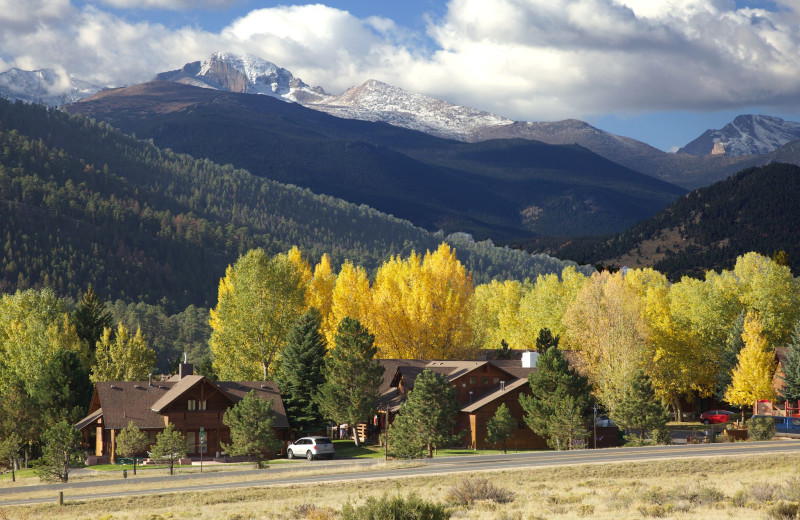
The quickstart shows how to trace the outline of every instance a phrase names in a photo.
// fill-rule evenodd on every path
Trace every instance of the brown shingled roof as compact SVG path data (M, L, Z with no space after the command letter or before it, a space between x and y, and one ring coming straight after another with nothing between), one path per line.
M519 379L507 385L502 389L499 389L491 393L476 401L465 406L461 410L461 412L471 413L476 411L495 400L501 397L511 391L528 384L527 379Z

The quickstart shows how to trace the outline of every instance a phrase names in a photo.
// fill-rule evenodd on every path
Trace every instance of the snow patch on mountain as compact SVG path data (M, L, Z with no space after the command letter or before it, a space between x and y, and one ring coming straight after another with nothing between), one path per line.
M512 120L483 111L450 103L412 92L375 80L370 80L359 86L351 88L338 96L332 96L304 102L305 106L328 113L337 117L370 121L380 121L450 139L467 140L478 130L494 126L512 124Z
M64 105L92 95L101 90L100 86L84 81L73 78L66 74L50 69L27 71L16 68L0 73L0 96L13 100L19 100L32 103L39 103L54 106Z
M724 154L730 156L755 155L763 155L771 152L791 141L800 139L800 123L784 120L778 117L759 115L740 115L720 130L708 130L699 137L680 149L677 153L685 153L700 156L716 154Z

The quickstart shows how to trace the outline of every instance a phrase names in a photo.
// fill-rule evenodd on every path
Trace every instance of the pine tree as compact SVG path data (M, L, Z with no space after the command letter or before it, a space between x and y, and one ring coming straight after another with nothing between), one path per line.
M298 319L288 336L287 344L282 353L279 367L276 373L276 381L280 389L287 415L295 429L304 432L321 424L322 419L317 402L313 400L313 395L325 381L323 371L327 347L325 339L321 332L321 315L317 309L313 308Z
M433 457L433 449L450 443L452 439L452 431L460 406L456 398L456 390L445 376L426 369L414 380L414 385L401 409L393 426L391 434L390 447L396 455L410 457L425 453L428 458Z
M541 354L545 352L549 347L558 347L560 339L560 335L553 335L549 328L543 327L545 328L540 329L535 343L537 351Z
M724 400L726 391L731 383L732 371L736 367L738 360L738 356L744 345L742 334L744 331L744 325L745 313L742 311L736 319L729 330L726 342L720 353L717 372L715 390L715 397L720 400Z
M81 452L80 433L68 421L61 421L45 432L42 436L42 454L41 463L36 467L36 472L42 480L48 481L57 480L66 483L72 468L82 462Z
M174 467L175 462L186 456L187 452L186 440L180 431L176 430L174 423L168 423L165 429L157 435L155 444L151 447L152 455L154 459L167 461L169 467L170 475L173 475Z
M568 438L573 438L576 434L572 424L563 417L563 410L566 406L583 425L591 414L593 403L587 378L578 374L569 367L560 350L555 347L551 347L538 357L537 370L528 376L531 395L520 394L520 402L525 412L525 422L536 434L544 438L550 446L557 449L563 446L564 434ZM551 423L559 423L559 427L551 426Z
M100 299L93 290L91 284L87 289L76 306L73 314L73 318L78 336L87 346L90 353L92 363L97 342L102 338L103 329L112 327L112 317L106 309L106 302Z
M22 440L17 433L13 432L0 442L0 469L6 470L7 469L11 471L12 478L12 482L15 482L15 468L16 462L19 457L20 450L23 443Z
M262 468L265 462L281 448L281 441L277 438L273 427L274 423L273 401L265 401L258 396L255 390L251 390L245 397L234 406L226 411L223 418L223 423L230 427L232 444L221 445L230 454L235 456L244 455L255 457L257 468Z
M640 439L644 440L646 432L664 428L669 420L669 413L656 396L649 378L645 375L643 371L639 371L632 380L629 387L614 413L613 418L618 425L627 430L638 430Z
M335 347L329 351L324 368L325 381L315 398L324 417L336 423L346 423L355 429L356 424L367 421L373 414L379 398L378 390L381 383L384 369L375 358L374 336L356 319L346 317L339 324L335 338ZM355 434L355 445L360 447L360 438Z
M133 466L134 476L137 472L136 457L144 452L147 446L148 442L146 434L140 430L132 419L125 428L121 430L116 439L116 450L118 454L124 457L133 457Z
M784 382L784 386L781 390L781 396L788 401L796 401L800 400L800 321L798 321L794 328L788 348L787 359L783 368L784 374L781 378Z
M487 437L486 441L492 444L502 443L504 453L507 453L507 442L517 425L517 421L514 419L505 403L502 403L493 416L487 422Z

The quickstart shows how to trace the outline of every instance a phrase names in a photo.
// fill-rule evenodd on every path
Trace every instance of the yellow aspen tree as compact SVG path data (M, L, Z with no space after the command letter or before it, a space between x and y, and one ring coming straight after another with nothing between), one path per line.
M214 367L221 380L267 380L275 360L285 344L287 334L294 322L304 310L306 287L297 266L286 254L269 257L262 249L254 249L240 257L234 265L228 267L224 278L220 281L217 306L210 312L211 337L209 343L214 356Z
M478 285L475 289L470 310L474 327L474 342L477 348L496 349L501 347L501 342L505 341L507 344L517 328L517 319L520 300L523 294L523 285L514 279L501 282L493 279L490 283Z
M454 250L444 243L434 252L427 251L423 259L414 252L405 260L394 257L378 270L373 289L373 307L370 316L370 329L375 331L377 346L382 357L433 359L454 359L464 356L471 346L473 333L469 310L474 289L471 276L457 259Z
M513 348L530 349L535 349L535 342L541 328L548 328L554 336L559 335L564 341L565 337L565 328L563 320L567 307L573 302L586 280L584 275L577 272L574 267L570 266L563 270L560 277L555 274L539 275L535 283L522 297L519 304L519 313L514 330L510 338L510 344Z
M340 321L346 317L350 317L362 323L368 323L368 315L372 302L369 280L365 269L360 266L356 266L349 260L343 264L335 281L331 298L331 309L323 323L323 329L329 347L335 344L335 337Z
M293 246L286 254L288 259L295 267L303 285L308 286L312 278L312 271L309 262L303 258L302 253L297 246ZM304 311L310 309L310 292L306 290L306 299Z
M582 352L590 380L594 383L598 398L612 414L624 396L630 382L636 372L645 368L649 349L649 330L641 312L642 303L636 292L626 285L621 272L613 273L594 273L586 282L575 299L568 307L564 317L567 337L571 345Z
M763 399L773 400L776 396L773 383L776 366L774 350L768 342L764 332L760 317L756 313L750 312L745 316L743 337L744 345L738 356L738 363L732 374L731 383L725 395L725 400L732 404L743 407L755 405L756 401Z
M328 321L331 314L333 303L333 293L336 282L336 276L332 271L330 262L330 258L327 254L323 254L319 263L315 266L313 274L308 284L308 289L307 293L308 299L308 306L316 308L320 312L321 318L321 329L326 338L328 337L329 328ZM335 333L335 324L330 330L331 336Z

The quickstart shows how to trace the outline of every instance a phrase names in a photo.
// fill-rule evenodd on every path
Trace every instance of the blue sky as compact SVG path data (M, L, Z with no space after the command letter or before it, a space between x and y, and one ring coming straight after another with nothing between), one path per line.
M255 54L288 69L308 83L335 93L373 78L410 90L518 120L545 121L578 118L611 132L639 139L664 150L683 145L709 128L720 128L740 114L761 113L800 121L800 7L797 0L470 0L341 1L324 3L241 0L0 0L0 72L14 66L24 69L53 68L66 75L110 86L133 84L219 51Z

